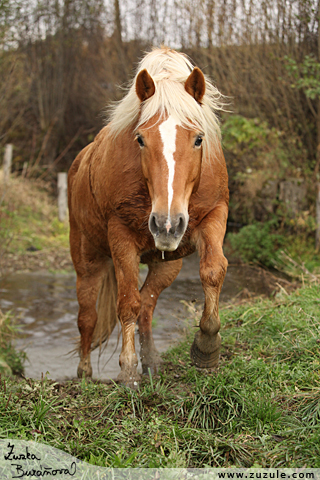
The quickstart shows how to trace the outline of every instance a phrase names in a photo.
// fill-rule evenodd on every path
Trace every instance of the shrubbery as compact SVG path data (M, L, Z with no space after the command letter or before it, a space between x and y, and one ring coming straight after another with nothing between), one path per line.
M288 205L280 199L280 183L286 180L304 183L304 178L309 174L306 170L307 160L307 154L298 137L292 135L288 137L280 130L270 126L268 122L255 118L246 118L240 115L230 115L223 123L222 133L223 143L229 174L230 198L230 215L233 221L247 224L256 221L270 221L276 214L280 223L290 217L292 205ZM305 165L302 172L301 165Z
M244 227L237 233L228 233L228 239L232 248L241 259L245 262L259 263L272 268L280 259L279 249L285 244L285 237L281 234L274 232L274 222L268 222L266 223L254 223Z

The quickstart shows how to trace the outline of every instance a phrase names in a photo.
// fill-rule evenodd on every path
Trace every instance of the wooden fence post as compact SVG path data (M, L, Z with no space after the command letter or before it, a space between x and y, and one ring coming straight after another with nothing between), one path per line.
M28 167L28 163L26 160L23 164L22 174L21 172L21 174L22 178L25 178L27 173Z
M9 182L11 171L12 160L13 146L12 144L6 144L5 147L4 159L3 164L3 180L5 187Z
M58 215L59 221L63 222L65 220L67 213L67 173L61 172L59 173L58 174L58 180L57 184L58 188Z

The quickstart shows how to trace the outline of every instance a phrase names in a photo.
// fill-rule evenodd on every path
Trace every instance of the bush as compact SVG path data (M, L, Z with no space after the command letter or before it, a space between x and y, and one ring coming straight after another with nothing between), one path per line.
M279 249L284 245L285 241L284 235L274 232L274 222L270 221L265 223L255 223L244 227L237 233L229 233L227 237L230 243L232 248L239 257L245 262L258 263L272 268L279 259L280 254Z
M294 133L287 137L283 131L270 126L267 122L257 118L249 119L239 115L231 115L223 122L222 130L223 145L227 162L229 177L230 199L230 215L233 221L247 224L255 221L262 222L270 221L275 213L280 221L284 221L288 215L287 206L283 204L280 209L280 181L291 179L304 179L308 173L305 166L302 171L301 165L306 165L306 154L298 137Z

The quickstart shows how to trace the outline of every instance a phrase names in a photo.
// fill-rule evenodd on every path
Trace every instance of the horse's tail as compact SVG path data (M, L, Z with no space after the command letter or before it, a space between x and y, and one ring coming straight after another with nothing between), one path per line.
M104 342L108 340L116 325L118 320L117 317L116 307L117 299L117 284L115 274L114 264L111 259L108 266L108 269L103 279L98 298L97 309L97 322L94 331L92 341L91 350L93 350L99 346L100 348Z

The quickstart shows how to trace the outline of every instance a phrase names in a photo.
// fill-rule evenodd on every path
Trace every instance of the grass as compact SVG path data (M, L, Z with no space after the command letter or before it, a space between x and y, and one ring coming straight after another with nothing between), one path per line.
M26 252L30 248L35 250L68 248L68 227L67 223L59 222L58 217L57 201L50 191L48 184L34 180L27 180L20 177L16 177L12 176L8 187L5 193L0 191L0 198L2 198L0 205L0 212L1 230L0 234L1 244L2 253L12 253L18 255ZM2 185L2 171L0 171L0 185Z
M320 256L315 247L315 236L313 232L303 231L293 234L287 229L274 230L274 226L273 222L267 222L263 223L255 223L245 226L237 233L228 232L224 247L227 258L230 257L240 258L244 263L249 263L266 266L268 268L276 269L292 278L297 278L301 279L302 276L312 281L320 278Z
M65 451L92 464L117 467L260 467L320 467L320 356L319 351L320 287L314 284L288 295L283 291L272 300L261 300L237 306L225 306L221 312L223 345L220 366L215 372L199 371L190 364L189 352L194 330L177 346L165 354L163 370L159 376L145 378L139 390L135 392L118 385L82 381L59 384L45 378L41 381L27 380L16 381L2 376L0 390L0 438L35 439ZM190 316L198 322L200 314L190 306Z
M312 276L320 276L320 257L319 252L316 251L315 246L315 241L314 236L292 235L287 237L287 242L284 249L282 249L280 256L280 261L278 266L279 270L284 271L293 278L297 278L303 276L308 277L312 280Z
M23 372L23 364L26 358L25 352L19 352L14 348L13 341L18 332L18 328L13 318L10 313L3 314L0 310L0 374L9 375L21 375Z

